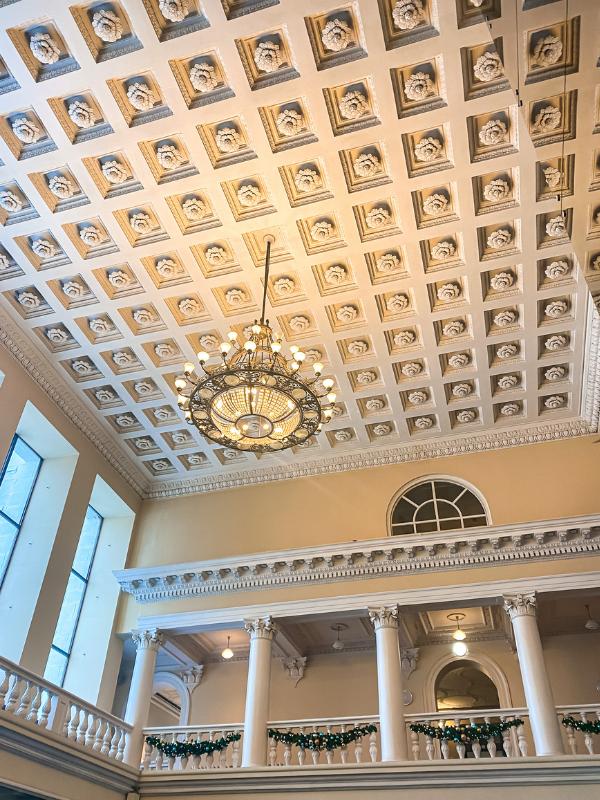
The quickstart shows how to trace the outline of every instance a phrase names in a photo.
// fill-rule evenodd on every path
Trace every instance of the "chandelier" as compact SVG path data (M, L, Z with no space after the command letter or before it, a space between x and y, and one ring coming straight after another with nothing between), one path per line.
M265 314L271 247L275 237L268 234L265 238L266 254L261 318L252 325L247 339L242 342L236 330L231 330L226 341L220 343L221 363L209 366L210 355L203 350L197 354L201 370L200 376L195 372L193 363L184 364L184 375L177 377L178 402L189 424L195 425L204 437L227 448L258 453L277 452L306 442L311 436L320 432L324 424L332 418L336 398L333 378L322 378L323 363L313 363L314 378L299 374L306 356L298 346L291 346L289 359L282 354L282 342L274 333Z

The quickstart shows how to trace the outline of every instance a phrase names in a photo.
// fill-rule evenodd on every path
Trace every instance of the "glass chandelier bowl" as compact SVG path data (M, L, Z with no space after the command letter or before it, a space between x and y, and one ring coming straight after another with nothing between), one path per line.
M299 374L306 355L296 346L290 347L291 358L287 359L281 352L282 345L265 318L266 294L268 285L270 250L273 237L267 235L262 315L252 326L248 338L242 342L237 332L232 330L220 345L221 364L208 366L209 354L203 351L196 354L204 375L198 378L191 363L184 364L184 375L176 378L175 385L179 392L178 401L189 423L195 425L206 438L228 448L259 453L277 452L303 443L311 436L320 432L323 424L331 419L336 398L333 378L322 378L323 364L313 363L314 378Z
M463 642L466 638L466 633L462 630L460 626L460 622L465 619L466 615L463 613L458 612L448 615L447 614L447 619L456 622L456 628L452 634L452 638L457 642Z

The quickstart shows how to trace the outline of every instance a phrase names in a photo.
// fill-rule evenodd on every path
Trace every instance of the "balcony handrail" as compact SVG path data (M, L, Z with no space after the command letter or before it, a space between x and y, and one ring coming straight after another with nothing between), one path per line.
M512 707L508 708L470 709L452 709L440 711L403 714L406 721L429 719L438 719L461 718L493 716L528 716L529 712L527 708L523 707Z
M579 713L584 712L591 711L596 712L600 712L600 702L596 703L590 704L567 704L557 705L556 708L557 712L571 711Z
M132 731L132 726L120 718L100 708L77 696L57 685L50 682L18 664L0 656L0 669L8 671L18 675L22 679L32 682L48 693L71 704L76 705L87 712L98 715L111 724L116 725L128 732Z
M223 723L207 724L204 723L196 725L176 726L154 726L144 727L143 731L145 735L150 735L163 732L170 733L184 733L205 732L219 730L227 730L242 731L244 727L243 723Z
M379 714L374 714L370 715L345 716L341 717L330 717L299 719L293 720L280 720L270 721L266 724L271 728L280 727L298 727L314 725L325 725L329 724L342 725L353 723L370 722L379 720Z

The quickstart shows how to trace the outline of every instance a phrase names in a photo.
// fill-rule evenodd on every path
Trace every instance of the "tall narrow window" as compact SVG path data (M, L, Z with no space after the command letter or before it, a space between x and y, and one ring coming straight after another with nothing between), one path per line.
M17 434L13 439L5 462L0 473L0 586L2 585L29 503L39 472L43 459Z
M103 518L92 506L88 506L78 545L73 562L44 675L46 679L58 685L62 686L71 652L101 530Z

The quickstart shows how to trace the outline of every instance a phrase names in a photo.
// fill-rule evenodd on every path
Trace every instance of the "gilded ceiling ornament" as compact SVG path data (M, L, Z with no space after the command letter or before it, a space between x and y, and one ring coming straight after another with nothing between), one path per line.
M79 230L79 234L80 238L85 245L89 247L94 247L100 244L104 241L105 237L99 228L93 225L87 225Z
M432 417L417 417L414 421L414 425L417 429L421 430L425 430L430 429L434 425Z
M293 109L285 109L278 114L275 123L277 129L281 136L288 137L298 135L306 126L304 117L300 112Z
M311 237L314 241L319 242L326 241L334 237L334 229L332 224L326 220L318 220L311 226L310 231Z
M493 317L494 324L499 327L506 327L512 325L516 323L518 317L517 312L511 309L505 309L496 313Z
M420 374L423 370L422 365L418 362L406 362L401 368L402 374L409 378L414 377Z
M257 44L254 50L254 61L259 70L267 73L271 73L277 71L281 67L284 62L284 55L281 51L280 45L274 41L266 40Z
M493 290L501 292L508 290L514 285L515 279L513 273L506 271L502 271L490 277L490 285Z
M151 218L147 213L139 211L134 213L129 216L129 223L132 230L139 235L145 235L150 233L153 229Z
M561 380L566 376L567 372L566 368L560 365L550 366L544 373L545 379L551 382L555 382Z
M500 406L500 411L501 415L506 416L512 416L517 415L520 411L520 405L517 403L506 403Z
M348 92L341 97L338 102L338 107L341 115L344 119L353 120L357 119L370 112L370 108L369 103L364 94L355 90Z
M558 261L553 261L547 265L544 272L549 279L555 280L567 276L571 271L571 267L568 262L562 260Z
M26 291L19 292L16 296L17 302L25 308L32 309L40 307L42 303L41 297L33 291Z
M23 209L23 202L12 190L4 189L0 191L0 206L9 213L16 213Z
M509 246L513 241L513 232L507 229L498 229L489 233L487 240L487 245L493 249L499 249Z
M137 358L133 353L126 351L118 351L113 353L111 357L113 361L117 366L122 367L127 367L132 365L137 362Z
M552 410L561 408L565 406L566 402L565 398L560 395L552 395L544 399L544 406L547 408Z
M218 85L218 80L214 66L206 61L203 61L194 63L189 72L189 76L192 86L198 91L202 93L206 93L215 89Z
M48 187L51 193L60 199L68 199L74 195L75 189L73 182L68 177L61 175L53 175L48 181Z
M209 211L208 207L201 198L195 196L185 200L181 205L181 208L184 215L189 221L197 221L202 219L208 215Z
M151 450L155 448L155 444L151 438L147 437L140 437L133 440L136 448L143 451L147 451Z
M341 429L334 432L334 437L336 441L341 442L346 442L351 440L353 436L350 429Z
M177 354L177 350L168 342L158 342L154 347L154 351L157 356L162 359L174 357Z
M79 359L71 362L71 369L76 373L81 376L86 376L94 374L96 370L91 362L87 360Z
M158 100L151 88L144 82L136 81L127 88L127 96L129 101L134 108L139 111L149 111L155 104Z
M115 327L111 320L103 317L97 317L89 320L88 325L91 331L98 336L107 334L115 330Z
M32 53L39 62L46 65L54 64L60 59L60 50L53 39L51 35L47 33L40 32L34 34L30 37L29 44Z
M160 422L166 421L172 418L174 415L170 408L166 407L160 407L152 410L153 416Z
M382 410L386 407L385 401L380 398L371 398L365 402L365 406L368 411L374 412Z
M407 98L415 102L423 101L429 96L435 94L435 87L430 75L424 72L416 72L409 76L404 83L404 93Z
M109 272L107 276L108 281L116 288L123 288L128 286L132 284L133 280L128 273L127 273L122 270L116 269Z
M116 185L123 183L130 177L130 173L120 161L113 159L104 162L101 167L102 173L109 183Z
M237 195L240 205L247 207L255 207L265 200L264 195L260 187L254 183L248 182L248 183L241 184L237 190Z
M30 243L31 250L41 259L48 259L53 257L58 254L58 249L54 243L46 239L37 239Z
M156 151L157 162L166 170L170 171L174 170L181 166L187 159L175 144L165 144L159 146Z
M200 303L196 298L189 297L187 298L182 298L178 303L178 309L184 317L193 317L199 315L202 311L202 307Z
M380 423L373 426L372 430L375 435L379 437L387 436L392 432L392 428L390 424L386 423Z
M543 172L546 185L551 189L556 189L560 186L562 179L562 172L554 166L549 166L544 168Z
M443 152L443 144L438 138L429 136L430 137L423 137L419 142L415 144L413 152L416 159L422 162L431 162L442 156Z
M375 153L367 152L358 155L353 161L353 170L356 176L363 178L370 177L382 171L381 161Z
M336 18L327 22L321 33L321 39L326 49L334 52L338 52L344 50L353 43L352 29L345 21Z
M472 409L464 409L457 412L456 416L457 422L465 424L473 421L476 419L477 415L476 411Z
M363 340L353 340L347 344L347 349L350 355L357 357L361 356L365 354L369 351L369 346L367 342Z
M116 424L120 427L127 428L134 427L136 424L136 419L130 414L120 414L115 419Z
M416 337L413 331L406 329L408 330L402 330L395 333L393 338L395 345L399 347L408 346L414 343L416 339Z
M546 224L545 228L547 235L553 238L560 238L568 235L566 220L562 214L559 215L550 219Z
M204 255L208 263L214 266L218 266L227 262L227 254L224 248L216 245L205 248Z
M273 290L278 297L285 297L293 294L296 288L295 281L290 277L286 276L282 276L273 281Z
M509 197L511 190L509 183L505 180L500 178L494 178L483 187L483 197L489 202L499 202Z
M187 432L183 431L176 431L171 434L171 438L174 444L182 445L187 443L191 443L193 440L191 436Z
M107 388L101 388L96 390L95 390L94 394L97 400L101 403L106 403L111 402L117 399L117 395L111 390Z
M549 33L537 40L531 54L531 64L543 67L548 67L553 65L560 61L563 51L563 44L560 38L553 34Z
M93 109L87 102L81 100L77 100L69 104L67 112L70 119L74 122L76 126L82 129L87 129L93 127L96 122L96 115Z
M452 257L456 254L456 244L451 240L446 240L435 243L431 248L431 255L434 260L439 261L446 260Z
M315 348L310 348L304 351L306 356L305 361L308 364L320 363L323 358L323 353L319 349Z
M496 353L497 357L503 360L506 360L510 358L514 358L518 353L518 348L516 344L510 343L499 345L496 349Z
M198 340L200 345L203 350L208 351L213 351L219 349L220 340L218 337L212 334L204 334L200 335Z
M372 370L362 370L356 375L356 380L359 385L367 385L372 383L377 380L377 373Z
M183 21L189 12L188 0L159 0L159 10L165 19L172 22L178 22Z
M561 111L558 107L548 105L538 111L532 121L531 126L532 132L541 133L547 133L557 129L560 125L562 116Z
M134 310L132 313L133 320L141 327L146 327L155 324L158 320L157 314L148 308L140 308Z
M503 390L508 390L513 389L519 385L520 381L518 376L513 374L508 375L503 375L498 378L497 383L498 387Z
M198 466L206 462L207 459L205 455L200 453L192 454L186 456L187 461L190 466Z
M379 272L386 273L396 271L400 266L400 260L395 253L385 253L377 258L376 265L376 270Z
M365 223L368 228L373 229L389 226L392 222L392 218L389 210L384 207L374 207L367 212L365 216Z
M501 77L504 73L504 68L499 54L495 51L486 52L479 56L473 66L473 72L476 78L481 82L489 82Z
M557 300L553 300L547 303L544 308L544 312L547 317L554 318L558 318L564 316L569 309L569 305L567 301L559 299Z
M464 321L459 319L455 319L448 322L443 325L442 330L443 335L449 337L454 337L459 335L465 332L466 327Z
M236 307L246 304L250 300L248 293L244 290L238 287L234 287L227 290L224 295L226 301L229 306Z
M296 315L290 319L288 324L291 330L296 333L301 333L306 331L310 329L311 325L310 319L303 315Z
M462 290L460 285L456 283L446 283L437 288L437 296L440 301L447 302L458 299L462 294Z
M224 127L217 130L215 134L215 142L219 150L224 153L229 153L237 151L244 146L244 142L243 138L235 128L231 127Z
M92 20L92 27L97 36L104 42L111 43L118 41L123 36L123 27L121 21L117 15L109 9L102 9L94 13Z
M26 144L32 144L38 141L41 137L41 130L36 124L28 119L24 116L16 118L11 124L11 127L14 134L20 141Z
M460 369L464 368L469 365L471 360L468 353L461 352L451 354L448 358L448 365L454 369Z
M71 299L78 299L83 297L87 294L86 289L82 283L76 280L67 280L60 286L64 294Z
M311 192L320 188L323 184L322 178L316 170L306 167L298 170L294 176L294 182L299 192Z
M438 216L444 213L448 208L449 204L449 200L446 195L439 193L435 193L423 199L422 209L424 213L430 216Z
M424 23L426 19L422 0L397 0L392 10L392 16L395 27L401 30L412 30L420 24Z
M355 320L358 318L359 314L358 308L354 305L346 304L337 309L335 313L337 318L340 322L347 323Z
M499 119L493 119L486 122L481 128L478 135L481 143L486 146L494 146L502 143L506 141L508 132L506 123Z
M427 402L429 398L427 391L423 390L416 390L408 393L407 398L411 405L421 405Z
M457 398L463 398L469 396L472 392L472 388L470 384L466 383L458 383L452 387L452 395Z
M402 293L397 293L386 299L386 306L387 310L393 313L398 313L405 310L409 307L410 303L408 296Z
M169 461L165 459L160 459L158 460L151 461L151 465L152 469L156 472L163 472L168 470L172 467Z

